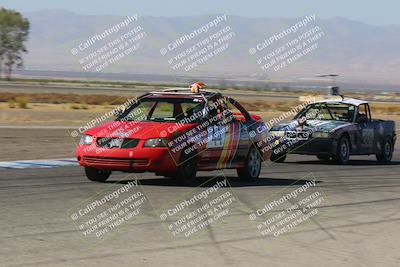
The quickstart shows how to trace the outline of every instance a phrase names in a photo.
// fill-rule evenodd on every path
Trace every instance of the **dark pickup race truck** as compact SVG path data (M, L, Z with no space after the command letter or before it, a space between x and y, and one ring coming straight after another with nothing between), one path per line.
M396 140L395 125L395 121L386 121L372 118L369 104L366 101L354 99L343 98L336 100L324 100L312 103L307 106L296 115L293 120L287 123L283 123L273 126L270 131L273 145L272 150L271 160L275 162L283 162L288 153L310 155L316 155L319 159L324 161L333 160L341 164L345 164L349 162L350 155L366 155L375 154L378 162L390 162L392 158Z

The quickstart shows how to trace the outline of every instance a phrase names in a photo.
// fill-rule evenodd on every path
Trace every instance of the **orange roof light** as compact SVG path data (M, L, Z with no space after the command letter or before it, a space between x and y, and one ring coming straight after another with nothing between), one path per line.
M200 89L201 89L206 86L205 85L203 82L197 82L195 83L191 85L190 84L190 89L192 93L199 93Z

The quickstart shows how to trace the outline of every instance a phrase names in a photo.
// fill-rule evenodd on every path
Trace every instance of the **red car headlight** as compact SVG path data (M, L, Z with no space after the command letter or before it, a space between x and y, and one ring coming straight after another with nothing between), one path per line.
M87 135L83 135L80 140L80 144L87 145L91 145L93 141L93 136Z
M144 147L167 147L167 145L169 141L169 139L163 138L156 138L154 139L149 139L144 143Z

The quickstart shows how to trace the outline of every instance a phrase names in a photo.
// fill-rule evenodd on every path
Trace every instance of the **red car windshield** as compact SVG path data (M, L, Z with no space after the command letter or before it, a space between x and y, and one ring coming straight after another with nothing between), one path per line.
M185 99L163 98L144 98L120 118L118 120L135 121L145 121L168 122L194 123L201 119L202 111L205 103L199 99Z

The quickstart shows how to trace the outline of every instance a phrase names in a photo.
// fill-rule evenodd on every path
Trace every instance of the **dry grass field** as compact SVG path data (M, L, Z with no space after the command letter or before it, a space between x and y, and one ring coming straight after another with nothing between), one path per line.
M126 102L129 98L125 97L105 95L89 95L67 94L40 94L0 93L0 125L27 125L50 126L80 126L90 120L110 111L115 107ZM302 103L296 100L290 101L277 101L273 99L269 99L261 100L251 101L239 96L238 100L245 108L252 112L259 114L266 120L270 119L290 110L295 107ZM393 119L400 122L400 103L391 103L372 103L371 107L374 118Z

